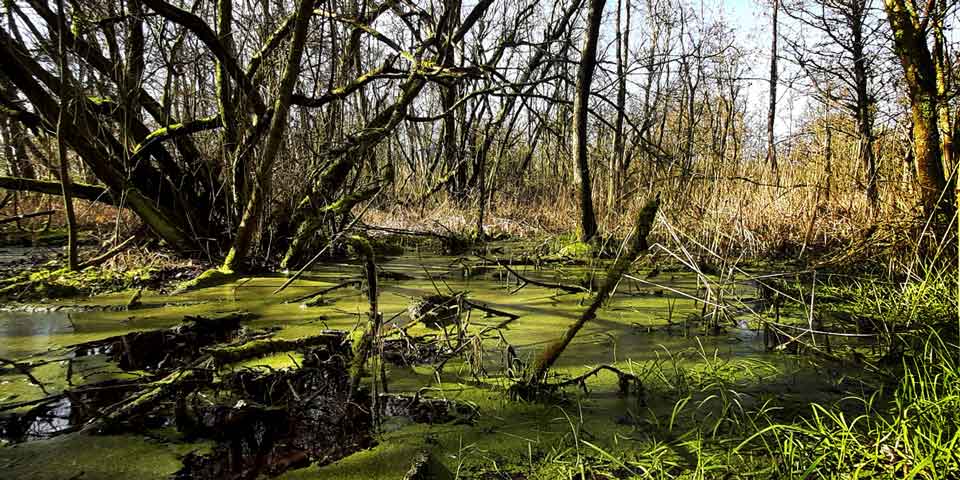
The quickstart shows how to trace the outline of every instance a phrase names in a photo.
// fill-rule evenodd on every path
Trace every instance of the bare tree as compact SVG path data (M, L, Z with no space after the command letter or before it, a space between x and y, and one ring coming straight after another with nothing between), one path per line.
M772 0L772 7L771 22L772 28L771 37L770 60L769 93L769 105L767 119L767 160L775 176L779 178L777 156L775 140L775 130L778 73L778 16L780 0Z
M590 0L587 18L587 29L584 36L580 62L577 73L574 107L574 134L576 169L575 177L579 193L581 240L585 242L592 240L597 235L597 225L593 205L591 179L588 152L588 113L590 92L597 60L597 50L601 20L605 0Z

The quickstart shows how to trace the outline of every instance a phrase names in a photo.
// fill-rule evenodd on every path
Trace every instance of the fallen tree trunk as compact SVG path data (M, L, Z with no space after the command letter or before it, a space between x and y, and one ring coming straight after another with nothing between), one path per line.
M659 195L656 199L650 200L639 214L633 240L627 249L609 269L605 283L597 293L589 307L581 315L579 319L572 324L562 338L549 345L537 359L530 377L526 381L526 388L535 387L545 381L549 370L584 325L589 321L595 318L598 310L614 290L626 270L640 253L648 248L646 239L652 228L659 205ZM518 391L525 389L521 387Z

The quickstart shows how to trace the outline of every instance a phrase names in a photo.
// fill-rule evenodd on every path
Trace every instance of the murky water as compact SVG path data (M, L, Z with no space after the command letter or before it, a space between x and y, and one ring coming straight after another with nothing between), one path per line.
M34 379L45 384L46 393L13 368L0 374L0 407L42 398L47 395L110 378L132 378L140 373L122 370L101 355L89 355L80 361L71 352L70 346L138 331L168 328L180 324L185 316L244 310L256 316L244 324L250 329L276 329L275 338L293 339L316 334L325 329L352 330L366 320L368 305L365 294L354 285L334 289L320 298L309 295L359 277L360 269L351 263L321 265L279 294L273 293L287 278L281 275L243 278L225 285L176 296L143 295L141 308L124 310L130 292L81 300L71 299L50 303L48 312L0 311L0 357L31 363ZM493 265L477 267L478 260L412 254L381 261L380 306L390 335L409 324L408 305L422 296L460 292L477 305L513 315L516 319L472 309L465 318L465 333L500 331L499 335L487 335L470 362L455 361L441 372L429 366L390 367L390 391L432 391L436 396L465 400L479 406L484 417L478 427L435 428L435 435L473 439L495 449L499 433L527 439L519 443L528 449L537 435L561 435L566 428L547 407L505 404L506 369L511 365L503 359L509 345L515 358L527 362L578 317L590 295L532 285ZM556 366L558 374L576 375L604 362L637 372L655 366L730 362L742 376L755 376L759 385L765 382L799 385L796 375L801 359L767 352L753 310L760 309L752 276L743 273L721 280L689 273L641 271L622 281L606 308L583 329ZM116 477L89 464L101 461L73 448L77 433L0 449L0 467L26 478L64 478L85 470L85 478ZM377 478L381 469L385 479L404 468L386 468L393 442L419 430L393 426L368 458L359 453L327 468L348 479L353 467L359 478ZM615 377L600 376L590 396L581 402L581 413L606 428L620 429L616 421L637 407L615 395ZM164 433L131 443L131 448L152 452L155 471L137 471L141 478L169 476L183 451L202 447ZM590 287L602 281L602 268L515 265L511 267L523 277L541 282ZM27 427L21 441L41 438L71 426L71 402L65 398L54 403ZM298 357L284 353L245 362L244 366L265 364L277 369L296 364ZM40 466L27 460L30 453L58 446L63 453ZM442 333L419 324L408 329L409 336ZM115 446L114 437L94 437L90 442ZM793 369L794 380L785 379L785 370ZM306 472L290 471L291 479ZM719 328L704 328L714 322Z

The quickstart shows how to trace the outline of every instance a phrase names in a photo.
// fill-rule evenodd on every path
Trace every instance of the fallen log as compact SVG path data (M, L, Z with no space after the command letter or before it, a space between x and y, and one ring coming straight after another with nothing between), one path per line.
M236 345L206 348L205 352L211 355L214 360L215 365L219 366L280 352L300 350L309 347L338 345L343 342L346 337L346 332L329 330L313 336L294 339L260 339Z
M123 420L139 415L148 411L170 395L179 391L195 389L196 385L212 382L212 374L201 375L195 368L187 368L170 374L160 380L149 385L151 388L142 392L142 393L124 401L122 405L103 416L87 423L79 430L87 432L101 432ZM201 358L195 364L202 363L207 358Z

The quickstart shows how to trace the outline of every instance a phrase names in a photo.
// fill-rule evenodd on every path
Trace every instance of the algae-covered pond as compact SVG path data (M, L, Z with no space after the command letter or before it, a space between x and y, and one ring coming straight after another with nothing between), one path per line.
M383 361L382 370L363 377L373 391L445 400L468 407L469 415L454 414L440 421L420 422L408 415L382 415L350 452L291 454L288 459L209 467L225 438L184 431L180 423L182 401L176 401L130 426L92 432L83 426L109 411L118 400L99 389L120 389L155 372L170 357L146 361L151 345L130 332L172 331L191 318L221 318L244 311L234 335L243 339L297 340L332 331L353 332L366 322L369 303L362 278L360 266L351 262L321 264L279 293L274 293L288 277L282 274L237 278L226 284L173 295L142 291L137 305L127 307L134 292L50 301L37 305L6 305L0 316L0 358L14 360L0 374L0 470L5 478L155 478L219 476L249 478L265 475L287 478L402 479L418 455L428 451L433 478L564 478L580 457L648 459L669 476L696 469L696 448L689 431L723 432L729 423L775 399L780 410L800 409L809 402L840 400L849 389L869 389L866 383L849 379L842 367L818 368L811 357L772 348L760 320L773 314L759 287L770 271L752 273L736 269L711 275L647 265L630 272L596 318L586 325L552 370L559 382L606 364L639 377L644 387L622 395L616 374L606 371L539 401L512 400L506 391L541 350L580 316L606 264L511 263L510 246L495 255L454 257L409 253L379 260L379 309L384 317L384 339L423 339L442 353L399 361ZM255 371L275 372L300 368L306 360L304 350L294 348L212 366L212 380ZM411 305L438 294L466 299L457 327L432 325L420 320ZM125 353L119 357L103 339L120 339ZM579 293L534 283L583 288ZM242 399L233 405L238 410L254 400Z

